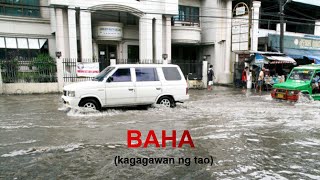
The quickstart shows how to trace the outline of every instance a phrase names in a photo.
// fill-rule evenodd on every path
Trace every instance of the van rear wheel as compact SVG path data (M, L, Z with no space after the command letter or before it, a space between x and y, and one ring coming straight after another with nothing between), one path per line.
M168 96L164 96L160 98L159 99L157 103L158 104L159 104L165 107L171 107L171 108L175 107L175 103L173 99L174 98L172 98Z

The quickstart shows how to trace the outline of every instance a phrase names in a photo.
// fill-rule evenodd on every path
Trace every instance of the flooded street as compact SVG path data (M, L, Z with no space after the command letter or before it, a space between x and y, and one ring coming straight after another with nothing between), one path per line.
M80 109L68 109L63 107L60 101L60 95L44 95L0 96L0 179L117 179L287 179L320 179L320 102L305 102L291 103L272 100L269 94L259 95L253 92L243 92L239 89L223 87L215 87L211 93L204 90L195 90L190 92L190 100L172 109L155 106L147 110L135 108L123 109L110 109L99 112L87 112ZM180 139L183 130L189 130L195 146L193 149L188 146L173 149L169 144L166 149L153 147L132 149L127 148L127 129L136 129L141 131L145 138L149 130L155 130L160 141L161 130L165 130L169 133L173 130L177 130L177 138ZM137 166L124 165L114 166L114 156L131 157L213 157L213 165L192 164L188 167L182 164Z

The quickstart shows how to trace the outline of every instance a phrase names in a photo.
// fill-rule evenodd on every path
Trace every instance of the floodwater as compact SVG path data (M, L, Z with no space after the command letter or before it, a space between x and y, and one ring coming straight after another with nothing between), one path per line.
M190 91L191 97L189 101L172 109L155 106L147 110L134 108L126 109L109 109L102 112L93 112L80 109L67 109L60 104L60 95L24 95L0 96L0 179L320 179L320 102L306 101L291 103L272 100L269 94L259 95L253 92L244 92L239 89L235 89L223 87L214 87L213 91L200 90ZM171 143L167 143L167 148L156 148L152 145L147 148L128 149L127 142L127 129L136 129L141 131L143 141L149 130L155 130L159 141L161 142L161 130L166 130L169 135L172 130L177 130L177 137L178 143L183 130L189 130L196 148L190 148L188 144L180 148L172 148ZM213 159L212 164L199 164L191 163L188 167L184 164L150 164L146 166L140 165L131 166L127 164L115 166L114 159L117 155L123 158L146 158L167 157L180 158L209 157Z

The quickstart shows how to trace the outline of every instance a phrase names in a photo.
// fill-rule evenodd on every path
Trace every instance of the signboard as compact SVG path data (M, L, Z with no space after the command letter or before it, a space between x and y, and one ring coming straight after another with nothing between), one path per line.
M301 49L316 50L320 50L320 39L315 39L303 37L289 36L284 36L284 48L297 49ZM269 34L268 39L269 41L269 45L274 48L279 48L279 42L280 36L275 34Z
M77 66L76 73L78 77L94 77L99 74L100 70L99 72L99 63L77 63Z
M237 7L236 10L236 16L243 15L245 14L245 6L241 6L243 7Z
M98 26L98 36L102 36L115 37L122 37L122 29L121 27L109 26Z
M264 63L264 57L260 54L255 54L255 63L260 64L260 63Z
M249 27L250 29L249 22L249 10L245 3L240 3L236 5L233 11L234 18L233 16L232 21L232 51L247 50L249 50L249 38L250 40L249 33Z
M94 36L99 40L121 40L123 36L123 28L120 26L103 25L99 25L94 27Z

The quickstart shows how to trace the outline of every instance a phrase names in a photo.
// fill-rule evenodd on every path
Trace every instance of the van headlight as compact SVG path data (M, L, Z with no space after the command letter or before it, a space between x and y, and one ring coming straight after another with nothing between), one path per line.
M71 97L75 97L75 91L68 91L67 94L67 96Z

